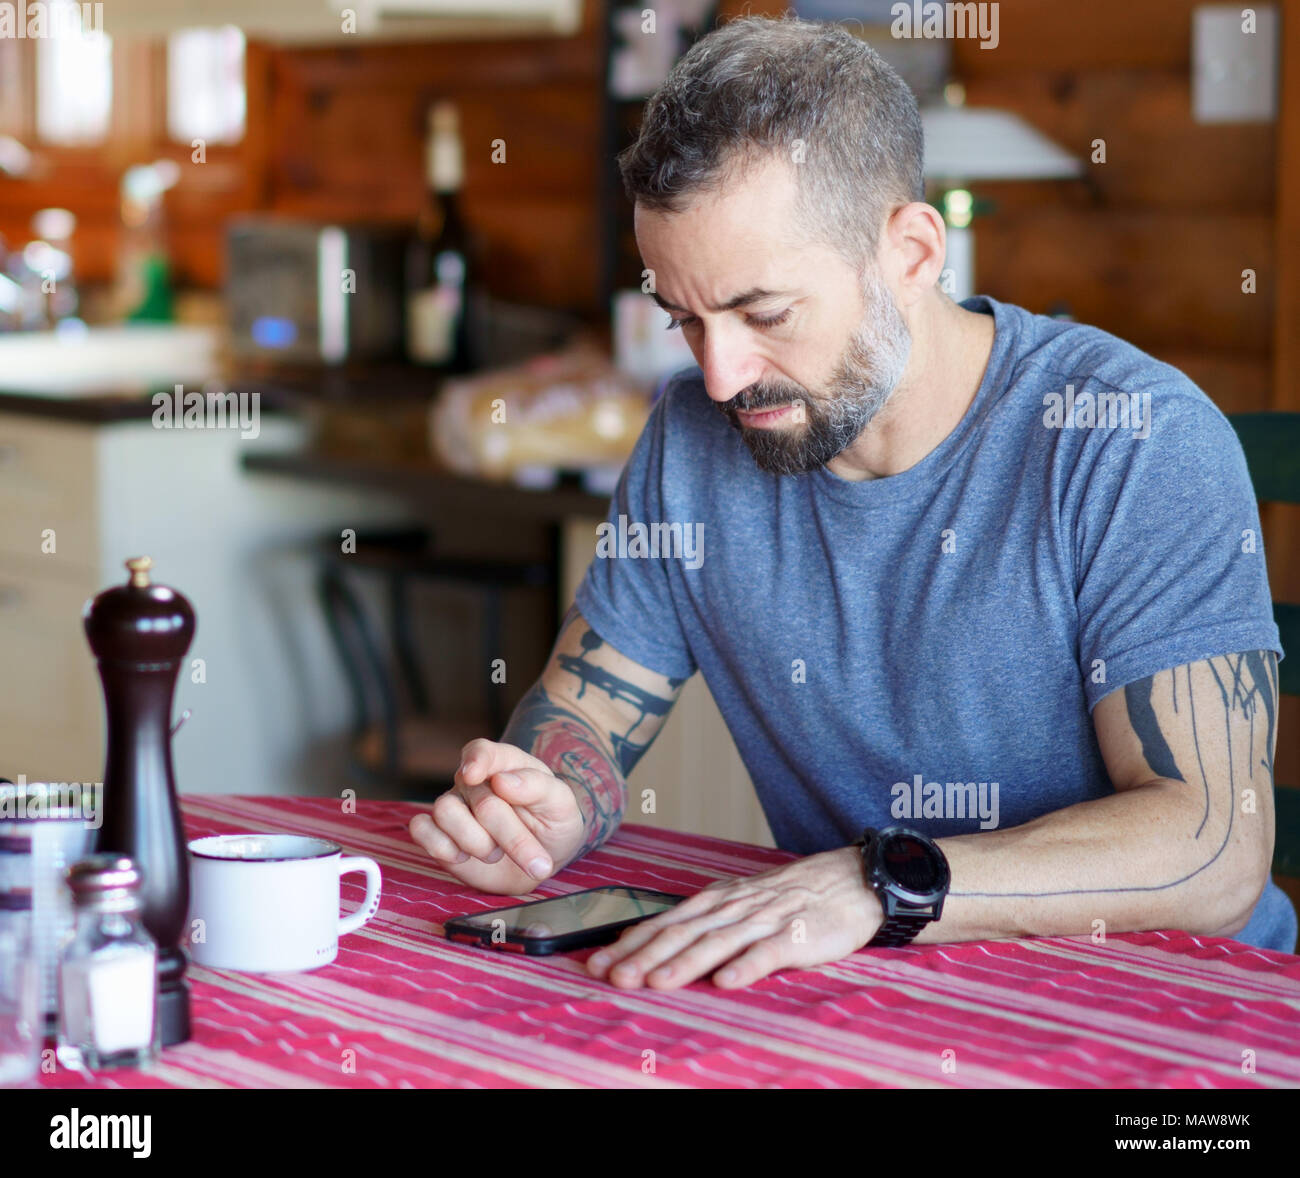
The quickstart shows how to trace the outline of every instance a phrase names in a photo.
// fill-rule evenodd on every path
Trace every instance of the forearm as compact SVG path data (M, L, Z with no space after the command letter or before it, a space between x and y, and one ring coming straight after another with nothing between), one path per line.
M567 862L571 862L599 846L619 827L625 811L627 794L625 779L608 744L580 713L553 700L539 682L522 699L513 713L502 738L542 761L556 776L572 788L583 817L584 835L582 843ZM557 871L566 864L556 863Z
M940 922L928 926L916 940L921 943L1059 935L1091 935L1100 928L1112 933L1177 927L1209 935L1236 931L1244 924L1261 884L1251 864L1258 861L1243 820L1215 822L1197 832L1203 816L1182 782L1158 780L1151 784L1059 810L1016 828L936 840L949 861L952 879Z

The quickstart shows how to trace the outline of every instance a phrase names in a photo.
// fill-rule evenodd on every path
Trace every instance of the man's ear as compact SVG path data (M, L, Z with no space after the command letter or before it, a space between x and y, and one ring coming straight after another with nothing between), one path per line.
M946 252L946 230L941 214L934 206L922 201L912 201L895 209L888 218L880 238L881 265L896 281L901 305L910 305L932 290L941 278Z

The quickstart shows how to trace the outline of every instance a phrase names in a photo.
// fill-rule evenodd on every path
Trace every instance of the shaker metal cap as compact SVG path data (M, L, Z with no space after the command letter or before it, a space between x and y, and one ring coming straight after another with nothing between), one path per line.
M130 857L109 853L92 855L80 860L66 870L65 877L77 906L108 907L115 911L129 911L139 906L139 892L144 880L144 870Z

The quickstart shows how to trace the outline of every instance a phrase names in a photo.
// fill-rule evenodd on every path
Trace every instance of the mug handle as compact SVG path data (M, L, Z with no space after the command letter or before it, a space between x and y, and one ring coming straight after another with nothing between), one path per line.
M366 894L360 908L344 916L340 913L338 931L340 937L358 929L378 911L381 888L381 874L378 866L373 860L363 857L341 857L337 864L339 876L358 871L363 871L367 878Z

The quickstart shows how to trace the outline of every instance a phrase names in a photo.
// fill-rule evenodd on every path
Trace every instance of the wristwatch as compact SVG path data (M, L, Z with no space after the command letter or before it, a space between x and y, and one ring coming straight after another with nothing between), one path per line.
M950 869L945 857L935 842L913 829L897 824L880 829L868 827L854 845L860 847L867 882L879 898L886 919L867 947L898 947L910 943L928 923L939 920L950 883Z

